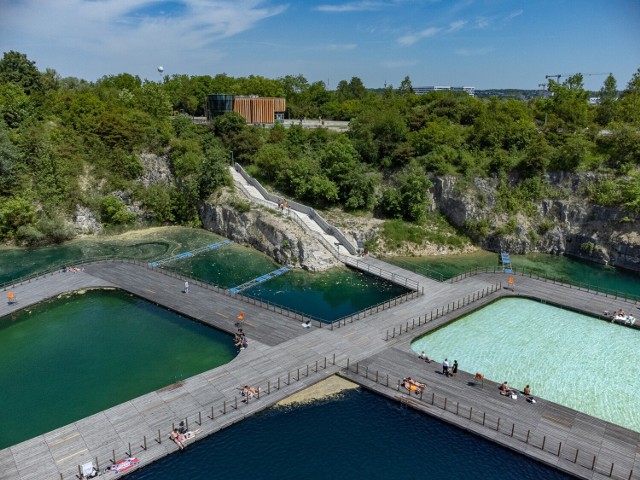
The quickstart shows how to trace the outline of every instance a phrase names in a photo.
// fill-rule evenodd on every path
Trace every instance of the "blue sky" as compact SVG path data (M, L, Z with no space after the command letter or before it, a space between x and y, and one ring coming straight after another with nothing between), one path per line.
M538 88L548 74L613 73L622 89L640 66L640 0L326 0L322 1L240 0L0 0L0 51L15 50L26 54L42 70L48 67L56 69L60 75L94 80L104 75L126 72L151 80L161 79L156 66L163 65L165 74L212 75L223 73L234 76L262 75L270 78L301 74L311 81L323 80L332 90L340 80L360 77L368 88L381 87L386 83L397 87L407 74L415 86L439 85L472 86L479 88ZM606 75L586 75L585 87L596 90L601 87Z

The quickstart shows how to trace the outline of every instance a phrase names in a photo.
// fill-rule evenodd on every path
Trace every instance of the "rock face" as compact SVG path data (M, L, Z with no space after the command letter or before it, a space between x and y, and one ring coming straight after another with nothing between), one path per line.
M544 199L535 205L537 212L527 215L521 213L512 216L496 213L497 199L497 179L461 179L457 177L433 177L433 195L435 204L442 214L455 226L467 232L483 248L494 251L502 250L520 254L535 252L570 255L598 263L611 265L640 272L640 216L630 214L619 209L604 207L587 203L584 197L576 195L583 183L591 179L592 175L579 175L557 174L546 178L550 185L566 193L562 199Z
M201 220L205 228L213 232L240 243L246 244L268 255L281 264L296 266L312 271L320 271L340 265L336 258L327 251L321 243L290 219L280 214L257 208L242 212L227 204L212 205L206 202L202 207L200 213Z

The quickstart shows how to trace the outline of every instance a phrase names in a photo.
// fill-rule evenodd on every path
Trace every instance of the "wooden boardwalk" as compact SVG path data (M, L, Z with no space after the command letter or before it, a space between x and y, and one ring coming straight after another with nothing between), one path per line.
M117 287L230 333L235 331L236 314L243 310L250 347L228 364L135 399L30 440L0 451L0 479L70 479L78 474L78 464L97 459L101 468L130 455L139 457L142 466L177 450L167 437L172 425L186 418L192 428L203 429L198 439L243 419L268 406L337 372L371 389L582 478L607 478L613 465L612 478L640 478L640 463L637 454L639 434L545 401L533 405L500 397L495 384L486 380L483 387L473 385L473 379L462 371L454 380L438 374L440 364L419 362L410 348L411 339L503 295L525 295L597 315L607 310L636 308L630 303L525 277L517 277L515 293L501 288L486 294L505 281L505 274L478 274L455 283L440 283L424 278L419 278L424 294L386 310L351 320L333 328L302 328L299 320L224 294L196 281L190 281L189 294L182 293L184 277L132 263L109 262L87 265L81 273L58 273L11 288L20 302L16 306L0 305L0 316L64 292L97 287ZM408 375L426 380L430 387L422 401L396 390L397 380ZM448 305L458 305L462 299L462 306L440 314L436 319L400 331L390 339L389 330ZM261 399L244 404L238 388L245 383L262 387ZM390 387L381 382L389 375ZM373 372L378 372L378 383Z

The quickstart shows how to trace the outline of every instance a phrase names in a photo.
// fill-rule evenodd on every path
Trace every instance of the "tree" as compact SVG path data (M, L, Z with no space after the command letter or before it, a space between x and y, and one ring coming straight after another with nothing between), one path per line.
M621 119L625 122L632 124L636 126L640 126L640 69L639 67L628 83L626 88L621 95L620 100L620 113Z
M604 84L599 93L600 102L596 109L595 121L602 126L606 126L617 118L617 100L618 94L616 81L612 74L609 74L605 80Z
M402 81L398 89L398 94L402 95L406 95L413 94L415 93L412 86L412 83L409 76L405 76L405 77Z
M102 198L100 205L103 223L110 225L127 224L135 221L135 214L128 211L124 202L120 199L112 195L109 195Z
M27 55L14 51L4 52L2 60L0 60L0 83L13 83L21 87L26 94L29 95L43 91L42 90L41 74L35 66L35 62L28 60Z

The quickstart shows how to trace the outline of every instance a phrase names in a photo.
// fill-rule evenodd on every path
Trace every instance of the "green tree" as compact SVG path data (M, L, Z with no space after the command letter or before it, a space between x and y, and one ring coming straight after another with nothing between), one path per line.
M101 218L104 224L109 225L116 225L133 223L135 220L135 214L128 211L124 202L120 199L112 195L104 196L100 202L101 214Z
M413 91L412 83L409 76L405 76L400 85L398 89L398 94L403 95L407 95L414 94L414 89Z
M41 92L42 90L41 74L36 67L34 62L29 60L26 55L15 51L4 52L3 57L0 61L0 84L5 83L13 83L21 87L24 92L28 95Z
M605 80L604 84L599 93L600 102L596 109L595 120L600 126L606 126L617 118L617 101L618 93L616 80L611 73Z

